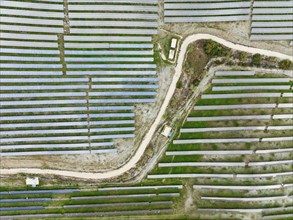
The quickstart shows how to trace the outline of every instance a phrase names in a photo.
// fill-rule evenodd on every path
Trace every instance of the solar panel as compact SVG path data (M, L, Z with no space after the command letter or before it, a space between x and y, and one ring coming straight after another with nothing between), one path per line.
M45 41L48 40L53 41L57 41L57 35L41 34L31 34L15 33L1 32L1 38L18 39L35 40L41 40ZM2 21L2 16L1 19ZM2 51L2 48L1 49Z
M156 78L93 78L92 81L95 82L157 82L158 79Z
M59 134L76 133L87 133L88 131L88 129L86 128L82 129L64 129L56 130L58 129L50 130L29 130L7 131L1 131L1 136L6 136L13 135L11 136L18 135L24 135L41 134Z
M118 62L153 62L154 60L154 58L152 57L111 57L107 58L103 57L65 57L65 61L68 62L111 62L109 63Z
M133 113L106 113L102 114L89 114L89 116L91 119L98 118L118 118L129 117L133 117L136 115Z
M155 101L155 99L90 99L89 102L92 103L151 103Z
M65 55L73 55L81 57L81 56L86 55L153 55L153 51L151 50L129 50L125 51L117 50L71 50L67 49L63 52L65 52Z
M15 24L13 23L24 24L41 25L48 25L63 26L63 22L62 20L48 19L29 18L17 17L9 17L1 16L1 22L10 23Z
M203 17L165 17L164 20L166 22L220 22L237 21L242 21L250 19L248 15L240 15L238 16L221 16Z
M37 17L54 18L58 18L61 20L63 20L64 14L64 12L43 11L33 10L33 14L32 11L32 10L24 8L18 8L14 7L13 9L1 8L0 10L2 15L11 15L26 16ZM14 4L16 7L15 3L14 1Z
M61 69L62 67L62 65L60 64L39 64L35 63L37 64L28 63L30 64L26 63L1 63L1 68L17 68L21 69L25 68L32 69L48 69L52 68Z
M156 6L150 6L132 5L119 5L119 7L114 7L111 5L105 5L101 4L97 5L94 4L94 5L89 4L85 5L79 5L69 4L68 9L69 7L69 16L70 18L70 14L75 11L101 11L99 12L106 11L112 11L110 12L117 11L141 12L157 12L157 10Z
M76 68L90 68L107 69L152 69L156 68L156 65L154 64L81 64L69 63L68 65L67 63L67 68L71 69Z
M48 122L40 122L31 123L31 121L30 121L27 123L10 123L9 121L9 124L1 124L1 128L29 128L42 127L61 127L80 126L80 127L87 126L87 121L80 121L76 122L72 121L66 122L49 122L51 120L48 120ZM117 123L119 122L118 120Z
M89 95L92 96L153 96L157 93L153 92L89 92Z
M109 84L111 85L104 85L106 84L100 85L94 84L93 86L92 84L92 89L157 89L158 87L158 85L137 85L125 84L115 85Z
M57 42L44 42L26 41L8 40L1 40L0 42L0 46L5 46L22 47L31 47L48 48L58 48L58 46ZM2 48L1 49L2 51Z
M1 30L14 31L32 32L40 33L38 32L47 33L63 33L63 27L54 27L40 26L36 26L22 25L15 25L17 24L12 25L8 25L0 24L0 28Z
M37 151L19 152L2 152L1 151L0 156L21 156L38 155L56 155L73 154L90 154L107 153L115 153L116 151L116 149L103 149L99 150L90 150L92 151L86 150L79 150L61 151Z
M42 62L59 62L60 60L60 58L58 57L49 57L27 56L4 56L0 55L0 60L3 61L13 61L17 60L18 61L35 62L37 61Z
M108 27L132 27L151 28L155 28L159 25L158 24L157 22L147 21L119 21L119 20L114 22L112 21L107 21L101 20L97 22L98 21L86 20L72 20L70 23L71 27L83 26Z
M87 118L87 115L85 114L81 114L75 113L77 114L52 115L30 115L12 116L1 116L1 122L5 121L18 120L41 120L41 119L45 120L54 119L54 120L61 119L78 119Z
M10 108L0 109L0 113L18 113L23 112L21 113L32 112L50 112L54 112L75 111L73 112L82 111L87 111L87 107L86 106L78 107L70 106L72 107L60 107L42 108Z
M51 50L46 50L39 48L41 49L28 49L10 48L1 48L1 53L7 53L24 54L28 54L39 55L43 54L44 55L53 54L55 55L60 54L60 51L56 49L55 50L49 49Z
M65 41L105 41L109 42L111 41L124 42L122 41L135 42L149 42L152 40L151 37L147 36L98 36L92 35L88 36L80 35L65 35L64 38ZM94 21L95 23L99 23L100 25L99 21ZM83 22L85 21L80 21ZM1 36L2 38L2 35Z
M102 120L104 121L90 121L90 125L115 125L122 124L120 125L125 124L133 124L136 122L133 120L118 120L106 121Z
M70 29L72 34L88 33L93 34L105 34L103 35L110 34L121 34L140 35L153 35L157 34L157 30L155 29L137 29L139 28L134 29L126 28L125 29L121 28L72 28ZM46 32L54 32L58 33L58 29L51 29ZM41 30L38 30L38 32L41 32ZM3 26L1 25L0 25L1 28Z
M59 78L54 78L50 77L52 78L1 78L1 83L16 83L21 81L23 83L50 83L63 82L61 83L70 82L81 82L79 83L86 82L86 83L89 81L88 78L65 78L57 77Z
M76 70L74 71L67 71L67 75L101 75L106 76L115 75L119 75L120 78L122 74L123 75L132 76L137 75L139 76L144 75L155 75L156 73L156 71L146 70L120 70L116 71L106 70L84 70L80 71ZM95 78L92 79L95 80Z
M127 13L116 11L100 13L98 12L93 13L87 12L83 12L71 11L70 14L70 19L80 19L78 18L85 19L83 18L92 19L108 19L119 18L124 19L128 19L151 20L155 20L158 18L157 14L143 13L145 12L137 13L133 12L131 13Z
M63 10L63 4L51 4L47 3L29 2L23 2L21 1L16 3L13 1L5 0L7 1L1 1L1 6L12 7L22 8L33 9L50 10Z
M20 91L27 90L61 90L70 89L68 90L77 89L87 89L90 87L87 85L82 85L78 84L78 85L42 85L35 85L17 86L10 86L12 85L1 86L1 90L15 90L13 91L22 90ZM51 93L46 93L49 94Z

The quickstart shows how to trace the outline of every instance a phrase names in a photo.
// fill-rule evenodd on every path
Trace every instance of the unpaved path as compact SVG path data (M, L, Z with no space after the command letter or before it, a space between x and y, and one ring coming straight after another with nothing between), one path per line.
M277 57L281 59L288 59L293 61L293 57L281 53L268 50L260 49L237 44L230 42L216 36L208 34L195 34L187 37L183 42L180 49L176 68L175 69L175 74L164 101L158 114L154 122L145 136L133 157L124 165L118 169L101 173L73 172L75 171L58 170L26 168L12 169L1 169L0 174L8 174L27 173L32 174L55 175L59 175L87 179L106 179L116 177L121 175L128 171L132 168L136 166L137 163L143 155L145 150L152 139L152 138L158 127L171 99L176 89L176 84L179 79L181 74L186 52L189 44L199 40L205 40L210 39L232 49L254 54L257 53L267 56L272 56Z

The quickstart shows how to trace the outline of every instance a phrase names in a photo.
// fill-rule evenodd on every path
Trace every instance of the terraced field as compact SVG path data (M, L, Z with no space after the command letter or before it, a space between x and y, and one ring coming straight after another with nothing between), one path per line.
M164 214L173 212L174 200L179 197L181 193L182 185L171 185L163 184L159 185L150 185L107 187L90 190L74 189L51 189L15 191L0 191L0 219L37 218L47 218L51 217L59 218L63 217L72 218L76 217L107 216L141 215Z
M87 1L65 0L32 1L4 0L1 4L1 128L1 156L101 153L115 153L114 139L134 139L135 123L134 104L139 103L147 103L154 102L157 86L156 67L154 63L153 52L152 35L157 33L157 1Z
M190 182L193 186L198 211L203 213L248 213L259 216L251 219L285 219L292 215L292 190L293 184L292 173L292 140L293 121L292 84L291 79L284 75L275 76L268 74L251 71L217 71L212 81L212 87L202 94L181 129L179 134L168 148L164 157L159 161L158 165L152 173L148 175L148 179L173 179L183 178Z

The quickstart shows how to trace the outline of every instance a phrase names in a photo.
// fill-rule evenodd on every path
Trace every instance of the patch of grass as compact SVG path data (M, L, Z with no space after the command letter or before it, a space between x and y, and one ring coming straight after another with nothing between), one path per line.
M203 49L202 44L203 46L203 42L199 41L199 42L191 44L188 48L188 50L185 62L183 67L183 71L189 74L195 78L192 80L194 85L196 86L198 84L198 80L201 76L204 71L204 69L206 66L209 60L208 56L206 54Z

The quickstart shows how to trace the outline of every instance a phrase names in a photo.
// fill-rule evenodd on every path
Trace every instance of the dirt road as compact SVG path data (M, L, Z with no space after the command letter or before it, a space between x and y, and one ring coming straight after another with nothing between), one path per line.
M213 35L207 34L195 34L187 37L183 42L179 51L179 54L174 76L164 101L158 114L154 122L145 136L142 141L138 149L134 155L126 164L119 168L115 170L109 171L102 173L96 173L78 172L62 170L36 169L25 168L13 169L1 169L0 174L8 174L27 173L32 174L55 175L59 175L87 179L106 179L116 177L123 174L128 171L132 168L136 166L137 163L143 155L161 121L164 114L175 91L177 82L179 79L181 74L186 52L189 44L194 42L198 40L209 39L213 40L223 45L232 49L254 54L257 53L267 56L273 56L282 59L288 59L293 61L293 57L280 53L272 51L250 47L233 43L225 40Z

